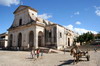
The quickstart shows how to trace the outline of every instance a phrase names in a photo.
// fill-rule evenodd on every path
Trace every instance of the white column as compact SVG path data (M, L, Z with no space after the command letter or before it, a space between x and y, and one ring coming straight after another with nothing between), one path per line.
M35 48L38 48L38 31L36 29L34 32L34 42Z

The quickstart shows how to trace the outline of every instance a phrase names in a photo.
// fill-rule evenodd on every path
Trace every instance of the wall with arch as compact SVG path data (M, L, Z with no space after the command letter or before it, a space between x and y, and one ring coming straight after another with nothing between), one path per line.
M34 40L33 38L34 43L33 43L35 48L38 48L38 38L39 32L42 32L43 36L43 38L42 43L44 47L45 42L44 44L44 27L36 26L32 26L28 27L29 28L25 27L27 28L17 29L9 31L9 38L11 34L12 35L13 35L14 40L13 38L12 43L12 48L13 46L15 50L17 46L18 48L18 36L21 32L22 36L22 40L21 49L24 49L22 48L27 49L29 48L29 35L31 31L32 31L34 35ZM10 40L9 39L9 41L10 41Z

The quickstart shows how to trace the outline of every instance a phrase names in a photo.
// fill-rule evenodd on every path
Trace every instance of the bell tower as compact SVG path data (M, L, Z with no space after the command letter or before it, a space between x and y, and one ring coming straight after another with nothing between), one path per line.
M32 21L32 17L33 18L37 17L37 10L34 9L28 6L21 5L14 11L13 15L14 13L14 21L12 25L13 27L17 27L22 25L27 24L27 23ZM34 20L35 20L35 19L34 18Z

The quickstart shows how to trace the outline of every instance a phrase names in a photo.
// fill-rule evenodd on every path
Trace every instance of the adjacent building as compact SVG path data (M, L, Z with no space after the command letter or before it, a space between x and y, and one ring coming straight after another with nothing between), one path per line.
M94 34L95 39L94 39L93 43L97 45L99 45L100 43L100 36L99 38L98 34Z
M0 35L0 48L3 49L7 48L8 44L8 33L3 33L1 34Z
M79 35L70 30L60 25L44 19L38 17L38 11L28 6L20 5L14 12L14 20L11 26L8 30L8 38L9 36L8 40L9 38L8 43L9 43L8 47L12 49L17 49L19 48L21 50L26 50L32 48L47 47L49 47L59 49L73 45L74 39Z

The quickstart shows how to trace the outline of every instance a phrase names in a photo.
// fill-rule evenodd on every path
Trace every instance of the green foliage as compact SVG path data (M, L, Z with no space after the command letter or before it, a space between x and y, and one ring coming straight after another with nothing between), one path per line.
M82 44L83 43L89 43L94 40L94 35L90 32L86 32L88 33L84 33L78 37L77 38L77 42L80 42L81 46Z

